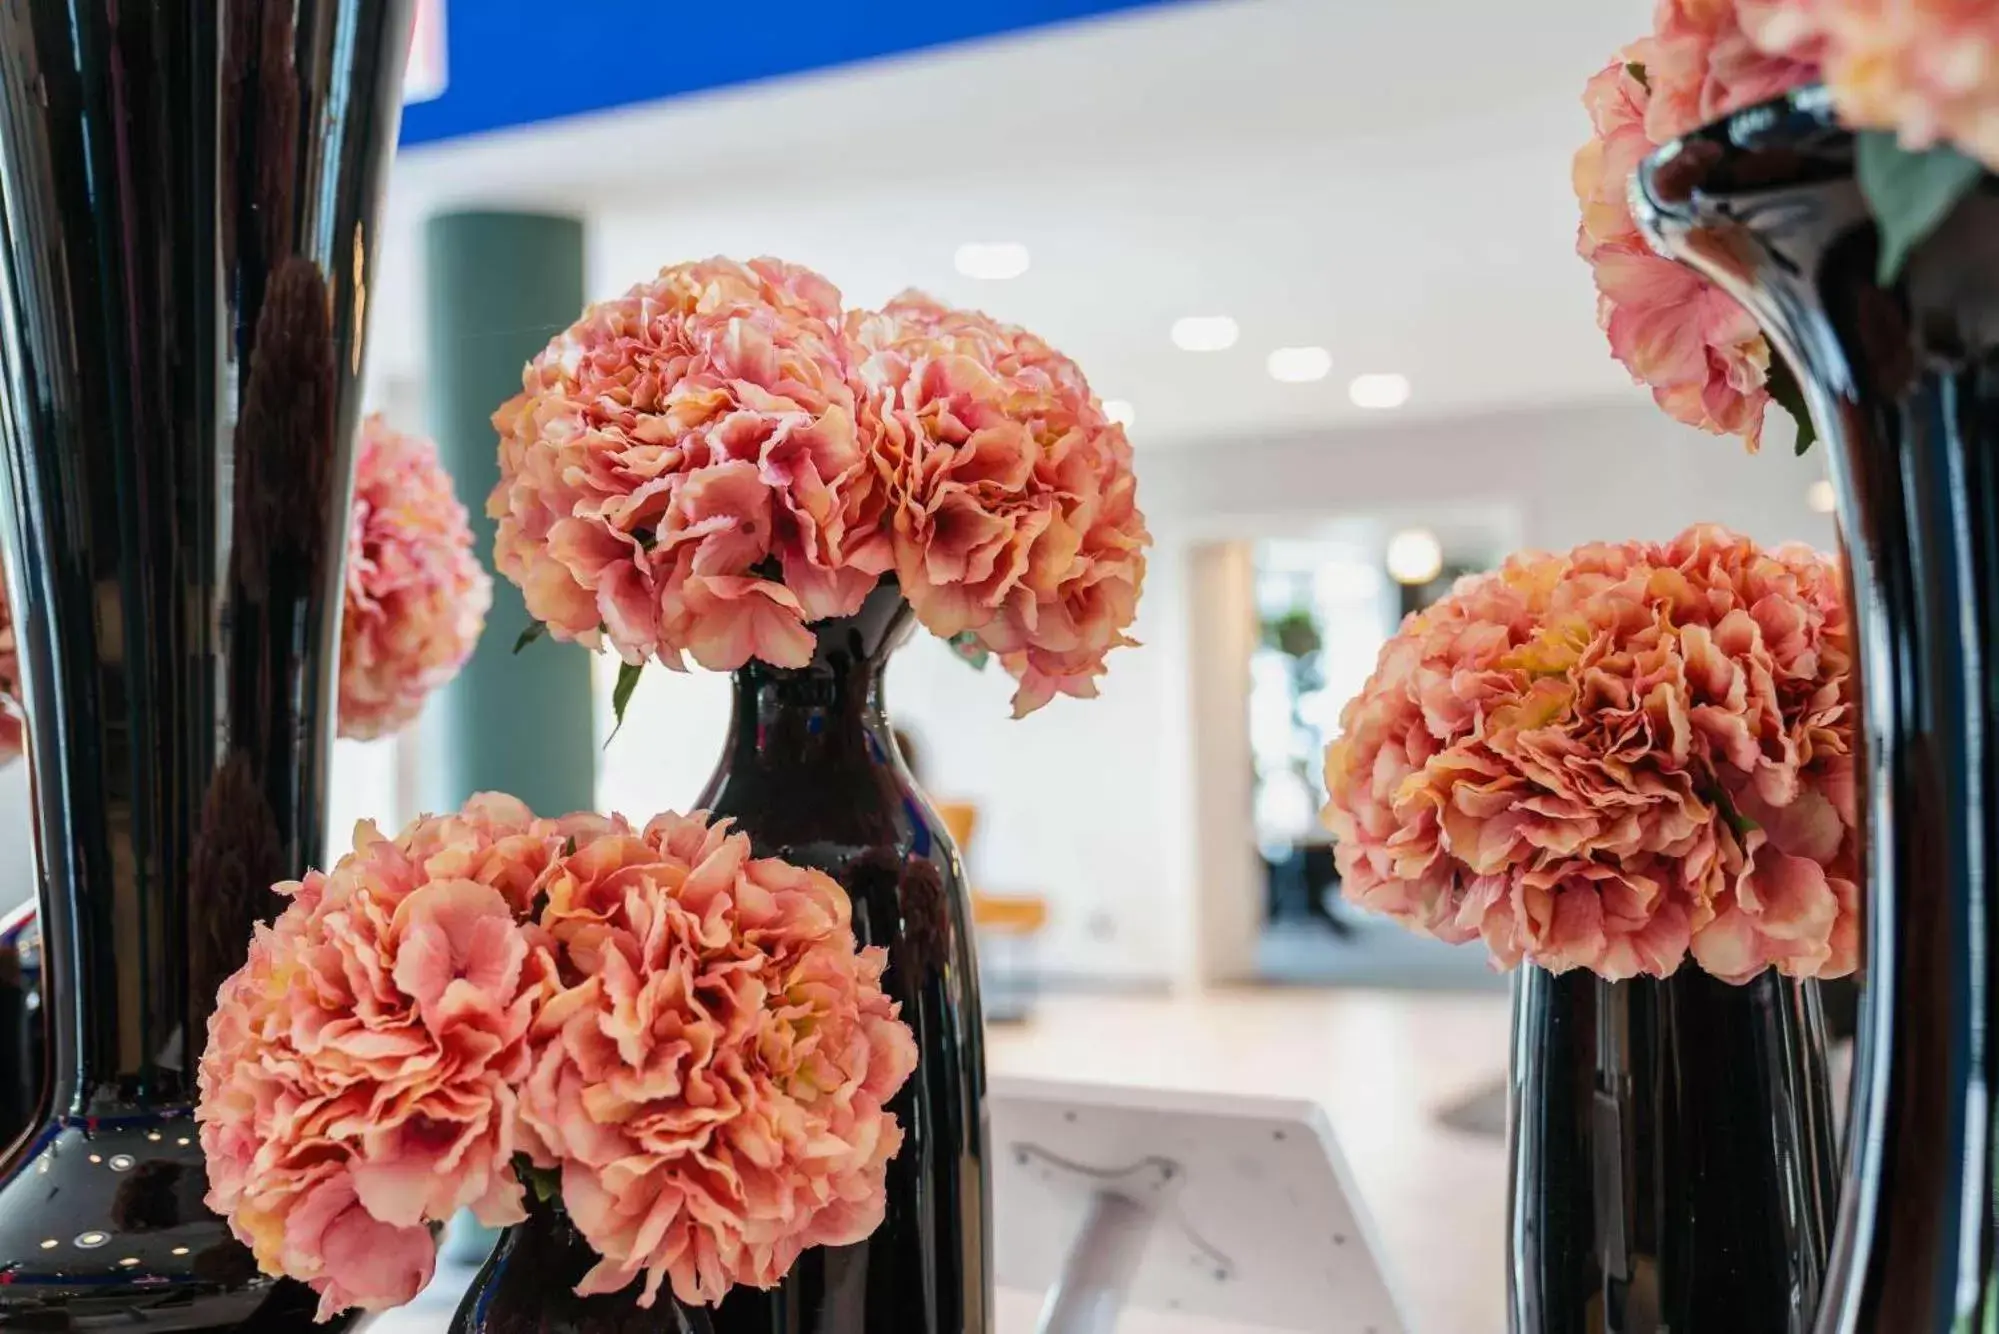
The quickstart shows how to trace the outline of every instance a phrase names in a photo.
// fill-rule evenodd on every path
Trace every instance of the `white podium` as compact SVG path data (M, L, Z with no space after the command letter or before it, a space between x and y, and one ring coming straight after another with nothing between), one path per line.
M1319 1334L1406 1334L1372 1231L1323 1112L1311 1102L1132 1089L1086 1084L994 1079L989 1098L994 1189L996 1279L1003 1287L1046 1292L1039 1334L1111 1334L1125 1308L1177 1313L1261 1329Z

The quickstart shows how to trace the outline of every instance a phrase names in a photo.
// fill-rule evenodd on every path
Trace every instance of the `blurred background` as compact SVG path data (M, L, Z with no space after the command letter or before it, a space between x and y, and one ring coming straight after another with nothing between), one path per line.
M424 8L371 297L370 398L399 427L438 430L437 349L524 358L548 331L466 328L433 282L441 216L526 214L577 220L584 297L605 298L678 259L773 254L817 268L863 306L911 285L1031 328L1074 357L1129 427L1154 546L1133 649L1114 654L1102 695L1009 720L1011 683L920 637L891 669L891 705L927 788L960 826L980 908L996 1071L1313 1097L1330 1112L1416 1331L1452 1334L1502 1329L1506 986L1477 953L1416 941L1343 908L1318 815L1323 747L1400 617L1518 547L1670 535L1694 520L1719 520L1763 540L1833 541L1821 455L1792 458L1785 426L1761 458L1670 423L1608 357L1575 237L1568 159L1588 131L1578 93L1608 54L1647 26L1647 0L1396 0L872 0L867 4L658 5L654 0L571 0L557 22L530 0L437 0ZM597 753L595 804L638 816L692 802L717 757L727 719L727 678L648 671L619 735ZM428 721L393 741L337 749L333 828L367 817L394 826L434 802L446 758ZM0 772L5 886L28 885L23 766ZM533 257L478 275L497 292L539 280ZM599 737L609 734L610 662L596 672ZM521 628L500 611L487 634L510 645Z

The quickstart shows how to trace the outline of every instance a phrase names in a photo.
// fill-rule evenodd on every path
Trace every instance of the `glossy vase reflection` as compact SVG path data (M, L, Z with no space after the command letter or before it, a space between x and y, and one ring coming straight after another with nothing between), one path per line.
M41 985L49 1074L29 1131L0 1165L0 1329L303 1329L315 1303L303 1286L266 1279L203 1202L207 1182L193 1119L195 1074L217 985L242 962L255 921L273 914L272 884L321 856L352 432L358 424L361 348L378 193L395 137L410 10L404 0L13 0L0 9L0 461L9 583L22 668L41 916Z
M1834 1178L1831 1112L1816 984L1791 982L1772 972L1738 988L1686 965L1670 978L1607 982L1581 969L1559 976L1528 966L1516 981L1512 1081L1508 1304L1513 1334L1806 1334L1816 1313L1826 1260Z
M1999 903L1994 896L1999 842L1999 530L1999 181L1987 175L1886 286L1878 281L1879 236L1854 177L1854 138L1836 123L1821 89L1811 89L1736 115L1655 156L1640 173L1641 215L1656 244L1719 282L1747 305L1800 376L1835 477L1862 679L1864 774L1860 793L1868 851L1867 1003L1861 1021L1853 1120L1821 1334L1940 1334L1999 1326L1994 1257L1999 1238L1993 1182L1999 1078Z
M516 1277L527 1271L567 1272L566 1231L541 1218L511 1231L458 1312L455 1334L507 1334L515 1330L675 1329L675 1318L714 1334L990 1334L990 1257L983 1042L968 897L959 861L941 820L916 788L898 751L883 700L883 676L890 656L914 622L892 582L875 590L855 616L815 623L816 649L810 666L789 671L754 662L736 673L730 735L721 764L695 805L735 820L759 853L824 870L847 889L860 942L886 947L890 962L883 981L918 1040L918 1070L890 1106L906 1135L888 1168L886 1221L869 1239L851 1246L807 1250L783 1284L769 1292L738 1288L715 1310L634 1316L637 1286L616 1297L580 1301ZM522 1302L548 1312L548 1324L536 1326Z

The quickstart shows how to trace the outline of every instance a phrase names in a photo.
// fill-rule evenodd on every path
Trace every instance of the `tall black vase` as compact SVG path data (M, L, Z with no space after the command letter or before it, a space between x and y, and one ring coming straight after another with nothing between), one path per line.
M358 421L362 333L380 182L396 136L409 13L405 0L12 0L0 9L0 489L29 733L50 1076L29 1131L0 1165L0 1328L197 1331L304 1327L313 1299L301 1286L267 1280L203 1202L207 1182L192 1115L196 1071L217 986L243 959L254 923L273 912L272 881L300 873L321 854L352 436Z
M1913 254L1892 284L1878 282L1879 235L1854 177L1855 144L1817 88L1739 113L1660 152L1639 174L1640 213L1656 245L1712 278L1749 306L1804 385L1814 421L1830 452L1851 586L1862 693L1868 903L1866 1003L1860 1029L1854 1112L1821 1334L1950 1334L1999 1324L1999 1217L1993 1184L1999 1140L1999 818L1999 258L1999 181L1988 175Z
M1826 1261L1834 1179L1831 1113L1816 984L1794 982L1770 972L1737 988L1688 965L1669 978L1609 982L1581 970L1558 976L1529 966L1516 982L1511 1116L1509 1307L1512 1334L1806 1334L1816 1313Z
M990 1334L992 1318L983 1041L969 902L959 860L941 820L917 790L897 748L884 703L883 678L890 656L913 626L909 608L891 582L875 590L855 616L816 623L814 660L805 668L780 669L754 662L735 673L731 731L722 761L696 805L734 820L758 853L823 870L848 889L857 937L889 951L884 983L916 1036L920 1064L891 1107L906 1137L887 1170L887 1218L871 1237L854 1245L808 1250L780 1286L767 1292L739 1288L713 1310L698 1308L637 1310L637 1285L620 1294L578 1299L570 1290L589 1266L590 1254L557 1210L538 1206L527 1223L509 1229L458 1310L454 1334L605 1334L652 1329L711 1334Z

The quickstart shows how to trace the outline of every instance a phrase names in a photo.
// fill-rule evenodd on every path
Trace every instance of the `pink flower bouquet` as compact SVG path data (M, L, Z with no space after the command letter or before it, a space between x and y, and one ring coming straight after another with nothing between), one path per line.
M1795 977L1840 977L1855 969L1858 944L1851 654L1840 580L1833 562L1799 546L1767 551L1718 527L1694 527L1671 542L1587 545L1563 556L1519 554L1494 573L1465 578L1447 598L1410 618L1382 652L1375 674L1342 715L1342 734L1327 755L1328 821L1347 898L1452 943L1482 938L1503 967L1525 960L1556 972L1583 966L1609 979L1671 975L1689 955L1710 974L1740 984L1772 966Z
M837 289L814 272L775 260L711 260L669 267L619 298L592 306L526 367L523 391L495 413L502 476L487 505L498 524L497 567L521 587L531 616L554 638L614 649L632 673L648 661L732 671L754 658L779 667L803 667L813 651L812 623L853 613L882 578L894 576L923 625L997 655L1021 683L1015 711L1025 714L1057 694L1092 696L1109 650L1127 643L1149 540L1136 507L1129 446L1073 364L1027 333L911 294L877 314L844 312Z
M578 1291L615 1292L643 1277L642 1307L666 1281L682 1301L715 1303L735 1284L774 1285L804 1247L860 1240L883 1219L886 1167L903 1133L885 1106L915 1067L915 1042L881 989L882 952L857 948L845 893L824 874L750 856L747 838L700 817L660 816L639 833L620 818L537 819L510 797L479 796L456 816L421 819L392 841L365 825L335 870L279 887L292 901L221 990L200 1068L199 1122L214 1207L268 1273L306 1281L321 1295L321 1319L353 1305L378 1310L408 1301L430 1278L436 1253L431 1229L462 1207L495 1227L525 1218L524 1174L545 1174L580 1232L602 1257Z
M1999 7L1980 0L1657 0L1653 33L1618 52L1584 91L1594 134L1574 158L1573 183L1583 214L1577 250L1592 266L1599 294L1599 319L1615 355L1673 418L1712 433L1738 435L1754 450L1773 399L1797 419L1801 450L1812 440L1801 390L1746 311L1705 279L1649 251L1626 204L1633 174L1650 153L1709 121L1822 79L1847 125L1896 135L1906 151L1950 154L1956 165L1944 167L1958 191L1971 188L1980 167L1999 168ZM1871 200L1888 233L1898 231L1893 216L1911 206L1905 193ZM1861 151L1896 152L1887 137Z
M364 421L358 447L346 579L339 684L339 729L342 736L368 739L395 732L415 718L428 694L455 676L476 645L491 601L491 581L473 552L467 516L430 440L396 431L375 415Z

